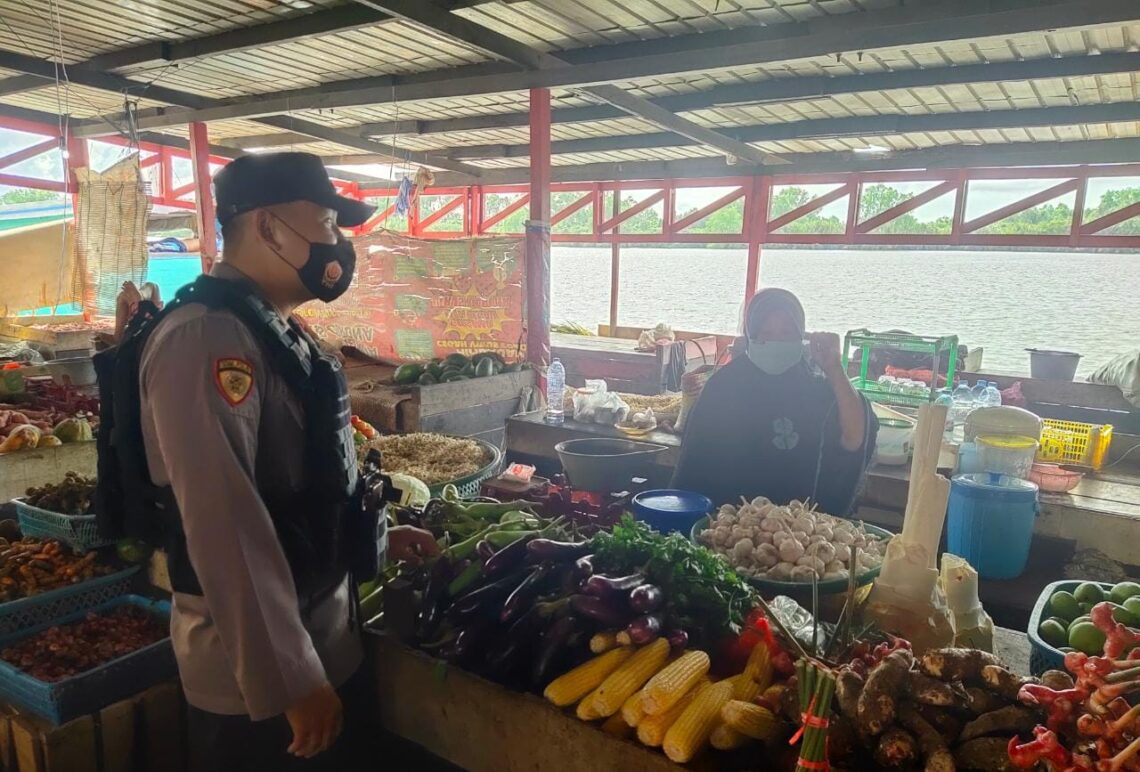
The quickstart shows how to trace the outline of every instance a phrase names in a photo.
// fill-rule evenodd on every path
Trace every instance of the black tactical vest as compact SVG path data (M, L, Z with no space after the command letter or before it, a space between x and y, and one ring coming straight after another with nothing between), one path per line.
M155 486L149 475L140 420L141 406L139 376L142 353L151 333L168 313L189 302L232 311L258 340L270 369L284 379L305 410L305 436L301 439L308 479L304 490L259 490L273 521L303 605L317 599L340 584L349 568L358 533L352 533L360 516L359 481L347 385L342 368L336 358L322 354L315 342L293 321L287 322L247 284L204 275L181 289L163 311L139 311L118 346L95 356L101 399L101 420L98 441L98 487L94 504L103 538L137 538L166 550L172 587L178 593L203 594L190 562L180 515L170 486Z

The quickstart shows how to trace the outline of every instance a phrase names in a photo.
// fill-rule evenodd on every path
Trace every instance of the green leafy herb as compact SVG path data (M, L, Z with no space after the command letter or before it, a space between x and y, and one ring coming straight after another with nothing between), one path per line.
M739 633L745 617L755 604L755 592L749 583L733 571L728 564L711 550L693 543L678 533L664 535L627 515L609 533L603 532L593 537L594 569L610 574L642 571L649 581L661 587L666 597L665 611L669 621L686 629L690 634L703 633L712 637Z

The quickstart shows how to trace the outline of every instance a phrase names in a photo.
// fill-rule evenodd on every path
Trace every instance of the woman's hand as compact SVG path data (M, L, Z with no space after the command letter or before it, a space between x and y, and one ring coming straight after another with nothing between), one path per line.
M812 359L827 376L843 375L843 366L840 353L840 339L837 334L829 332L813 332L807 334Z

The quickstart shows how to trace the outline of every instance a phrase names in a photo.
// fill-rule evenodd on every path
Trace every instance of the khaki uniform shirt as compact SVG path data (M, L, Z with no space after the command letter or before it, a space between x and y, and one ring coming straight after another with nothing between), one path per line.
M216 714L249 715L254 721L276 716L326 681L338 687L361 665L360 637L350 629L348 581L302 615L292 576L258 488L302 488L305 477L303 461L304 411L282 377L270 371L258 341L232 312L191 303L170 313L153 332L143 351L140 372L143 435L150 474L156 485L171 485L181 513L190 560L203 590L203 596L174 593L171 635L187 700L193 706ZM220 264L212 272L223 279L244 280L238 271Z

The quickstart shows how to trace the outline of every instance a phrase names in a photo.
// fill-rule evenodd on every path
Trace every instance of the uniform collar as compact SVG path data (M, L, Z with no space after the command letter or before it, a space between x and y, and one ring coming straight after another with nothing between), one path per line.
M238 269L224 262L217 262L211 267L210 275L216 278L234 282L243 285L264 300L264 294L259 286L255 281Z

